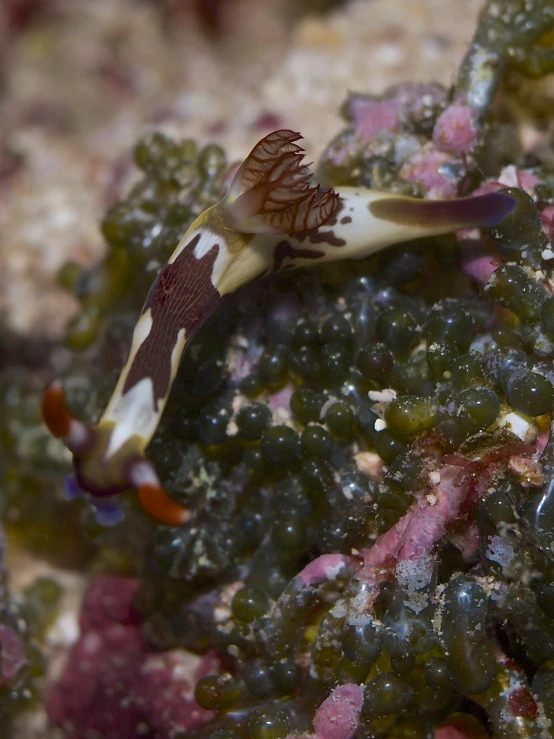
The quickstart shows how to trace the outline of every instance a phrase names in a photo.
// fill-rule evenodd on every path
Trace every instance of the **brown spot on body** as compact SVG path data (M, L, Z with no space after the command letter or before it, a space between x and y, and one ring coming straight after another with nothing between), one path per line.
M326 243L330 245L330 246L341 247L346 245L346 240L343 239L336 236L333 230L322 231L321 229L308 236L309 241L313 244L319 244Z
M284 240L278 243L274 251L274 261L272 273L275 273L281 270L293 268L295 264L288 264L283 267L283 261L287 258L293 260L297 258L312 259L317 259L324 256L323 252L315 250L302 248L300 249L293 247L288 241Z
M122 393L123 395L145 378L150 378L153 384L154 400L156 402L168 395L171 376L171 357L180 330L184 329L187 341L201 323L211 312L221 297L219 293L212 284L212 275L215 261L219 251L219 245L215 243L203 258L197 259L194 254L194 250L201 237L197 235L183 250L173 262L165 265L159 274L146 299L143 309L143 314L150 310L152 323L150 332L139 348L128 373Z
M344 216L340 221L341 224L344 225L348 224L352 222L352 218L349 216Z
M301 243L307 240L313 244L329 244L330 246L341 247L346 245L346 240L337 237L333 230L324 230L318 229L318 230L295 235L295 239Z

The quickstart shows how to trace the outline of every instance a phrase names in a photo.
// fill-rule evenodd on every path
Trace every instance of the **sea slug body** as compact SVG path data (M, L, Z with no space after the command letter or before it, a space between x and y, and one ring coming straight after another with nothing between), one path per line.
M295 142L302 136L289 130L278 130L260 141L240 166L224 199L204 212L190 226L150 289L134 331L130 352L104 414L93 427L75 419L69 414L61 382L55 381L44 392L42 404L43 419L53 435L62 439L73 455L77 481L84 490L96 496L111 495L135 486L144 509L168 526L186 523L191 513L168 497L144 451L155 433L166 404L183 352L197 329L227 295L258 278L289 269L346 259L359 259L400 241L447 233L464 228L494 226L514 209L514 200L501 192L447 201L425 201L357 188L323 190L310 184L311 174L303 162L303 151Z

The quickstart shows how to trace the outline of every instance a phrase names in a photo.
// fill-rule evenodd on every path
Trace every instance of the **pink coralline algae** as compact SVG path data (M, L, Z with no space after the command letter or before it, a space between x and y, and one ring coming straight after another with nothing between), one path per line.
M392 88L380 96L375 96L356 94L350 95L343 108L343 113L350 126L330 144L324 153L320 165L320 170L324 176L341 177L341 172L345 173L359 166L360 162L370 162L375 155L380 158L389 157L399 166L419 149L422 143L421 132L429 133L435 116L446 104L446 91L438 85L404 84Z
M312 586L316 585L323 581L332 580L348 566L355 566L355 559L347 555L335 554L326 554L319 557L306 566L296 577L301 585Z
M357 132L364 141L369 141L381 133L394 133L398 131L400 127L399 113L400 111L400 105L399 101L394 99L382 100L375 100L358 98L350 104L350 109L352 114L355 127Z
M465 103L455 102L443 111L437 120L432 133L432 145L426 144L405 161L399 172L401 179L419 184L428 198L451 198L457 195L459 171L468 167L467 157L471 157L473 151L478 143L481 131L477 124L477 111Z
M422 149L404 164L400 171L400 175L405 181L414 183L422 187L430 198L445 199L456 197L456 182L442 172L441 168L449 163L450 159L449 155L443 152L429 149Z
M364 595L353 607L352 616L355 620L361 617L362 621L373 609L380 585L394 576L398 582L409 581L408 589L413 593L426 588L432 579L434 549L455 523L458 528L452 540L468 560L478 552L479 540L476 527L468 515L479 499L486 495L490 487L490 480L515 459L535 463L531 456L536 448L522 444L514 444L475 461L447 454L440 462L440 471L430 471L430 478L436 475L438 482L430 482L419 495L408 512L403 516L388 530L379 536L371 547L362 550L363 566L355 576L365 586Z
M28 664L25 654L25 650L23 642L19 634L12 628L5 624L0 624L0 686L6 686L13 682Z
M349 683L335 688L315 713L314 726L318 739L352 739L356 732L363 703L363 691L360 686Z
M360 715L362 709L364 696L362 687L352 683L346 683L334 689L317 710L314 719L314 725L315 733L305 734L291 734L286 739L353 739L359 726Z
M434 739L486 739L487 735L475 718L466 714L453 714L442 726L437 728L434 733Z
M366 166L374 178L371 184L378 189L399 188L399 179L406 184L405 191L419 193L430 199L453 198L459 194L460 178L472 165L484 131L478 120L478 112L461 97L448 105L446 91L438 85L404 84L390 89L380 97L364 95L351 95L342 110L350 125L329 146L323 156L320 167L323 175L352 184L352 172L363 171ZM383 162L386 157L389 163L384 167ZM409 188L409 184L416 185L415 190Z
M370 587L362 605L364 615L372 610L380 583L390 578L393 572L406 563L410 563L412 575L425 580L431 562L430 555L436 543L442 539L449 525L460 518L462 507L466 501L469 493L469 487L467 483L456 485L454 481L459 473L458 469L450 465L445 465L440 473L440 482L419 497L410 510L390 529L381 535L370 548L363 551L364 565L356 577Z
M477 111L470 106L458 103L450 106L438 117L433 133L433 141L437 150L459 155L468 153L478 140L479 130L477 123Z
M63 728L67 739L84 739L90 736L101 736L105 739L132 739L137 736L166 739L200 727L212 718L212 713L199 707L194 699L194 687L199 678L218 668L218 660L210 654L200 658L180 650L156 652L148 648L140 634L138 615L131 604L137 585L136 580L103 574L94 581L86 594L80 618L81 636L70 652L64 672L48 698L48 714L52 725Z
M396 86L387 91L381 99L373 96L361 95L351 95L346 103L345 111L348 117L352 120L357 134L365 141L369 141L380 134L386 133L391 134L399 132L404 124L432 117L431 110L443 107L446 103L446 91L440 85L426 84L411 84L407 83Z

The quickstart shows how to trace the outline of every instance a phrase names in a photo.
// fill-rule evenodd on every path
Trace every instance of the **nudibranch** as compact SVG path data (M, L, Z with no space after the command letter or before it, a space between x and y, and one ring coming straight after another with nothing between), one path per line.
M55 380L44 392L42 403L43 419L53 435L62 439L73 455L76 478L82 489L97 497L110 495L136 487L141 504L154 517L169 525L179 525L189 520L190 512L167 496L145 451L158 426L185 347L204 319L213 312L224 296L255 279L285 270L335 260L358 259L395 243L472 227L492 227L513 210L514 202L509 196L498 193L447 201L427 201L356 188L321 189L310 184L310 171L303 161L303 150L296 143L302 136L289 130L279 130L260 140L239 168L224 199L201 214L191 225L151 287L134 331L130 351L106 410L96 425L89 425L70 416L61 382Z

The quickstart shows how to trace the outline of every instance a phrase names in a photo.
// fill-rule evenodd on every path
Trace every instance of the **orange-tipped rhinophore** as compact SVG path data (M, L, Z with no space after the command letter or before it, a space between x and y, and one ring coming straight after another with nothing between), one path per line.
M58 438L65 438L69 436L70 428L73 419L68 411L63 388L61 381L55 380L43 392L41 403L41 412L45 424L54 437Z
M144 484L138 487L138 497L143 509L159 522L169 526L179 526L185 524L190 520L191 514L190 510L180 505L170 498L162 487L151 484Z
M76 480L81 489L96 497L106 497L132 487L137 489L139 501L146 512L161 523L172 526L182 525L190 519L190 511L170 498L162 487L152 464L139 450L138 445L129 440L113 454L108 454L113 426L102 424L92 427L73 418L68 408L62 383L57 379L44 390L41 403L42 416L46 426L53 435L62 439L73 454Z

